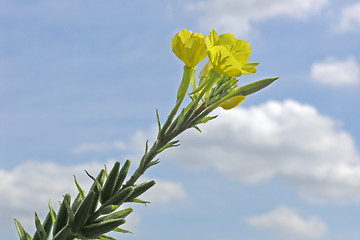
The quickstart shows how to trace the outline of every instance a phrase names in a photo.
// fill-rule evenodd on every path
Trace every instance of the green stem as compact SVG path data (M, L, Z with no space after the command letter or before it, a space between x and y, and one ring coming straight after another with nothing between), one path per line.
M183 78L177 93L177 99L175 107L172 110L168 118L167 119L158 135L158 138L162 138L168 129L179 109L185 97L190 84L191 79L195 78L196 67L189 67L185 65L184 68Z

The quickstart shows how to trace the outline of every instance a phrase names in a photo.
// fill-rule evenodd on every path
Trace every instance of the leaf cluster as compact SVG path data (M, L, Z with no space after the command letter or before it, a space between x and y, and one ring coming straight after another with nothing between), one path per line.
M20 239L21 240L48 240L52 236L52 240L70 240L77 239L88 240L92 239L113 240L113 238L104 234L112 231L126 233L130 233L130 231L119 228L119 226L125 223L125 218L133 211L132 208L126 208L120 209L121 205L126 202L150 203L137 198L154 185L155 181L146 182L136 185L127 186L123 184L127 176L131 161L128 159L120 169L120 162L116 162L108 174L106 168L101 170L96 178L87 173L89 177L93 179L93 183L86 195L84 191L80 186L75 177L75 182L78 192L76 197L72 202L70 194L66 194L63 199L57 212L53 208L49 201L49 211L43 223L35 212L35 221L36 231L33 236L27 233L19 221L15 219L15 223Z

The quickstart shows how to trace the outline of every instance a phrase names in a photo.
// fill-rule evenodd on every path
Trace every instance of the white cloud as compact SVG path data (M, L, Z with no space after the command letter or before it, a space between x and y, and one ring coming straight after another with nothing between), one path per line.
M119 141L115 141L110 143L105 142L99 143L83 143L71 150L72 153L76 153L95 152L104 152L114 150L124 150L126 149L126 145L123 142Z
M263 215L255 216L250 217L245 220L250 225L256 228L268 230L278 233L295 236L315 238L324 236L327 232L327 228L323 221L317 217L313 216L306 218L301 218L298 213L294 210L286 207L279 207L271 212Z
M230 111L218 110L219 117L211 122L201 127L203 133L199 133L195 130L186 132L181 136L181 146L166 152L162 158L171 159L181 165L192 170L196 169L200 170L209 167L214 168L232 178L246 183L258 183L276 177L293 186L303 198L309 201L318 202L341 202L345 203L354 202L360 203L360 157L350 134L342 130L339 123L329 117L323 116L313 106L301 104L292 100L281 102L270 101L261 105L248 108L239 107Z
M355 85L360 83L360 66L354 57L349 57L344 60L337 60L333 58L329 57L325 61L321 62L317 62L313 63L311 71L311 77L313 80L325 85L333 86L334 87L338 86Z
M319 12L323 7L327 5L328 0L305 0L301 1L295 0L278 0L274 1L252 0L245 0L241 1L233 0L225 0L221 1L213 0L208 0L195 3L189 3L186 7L187 11L199 13L203 13L199 20L199 25L206 29L214 28L221 32L232 32L241 35L248 34L252 29L254 23L263 21L280 16L285 16L289 18L300 19L306 19L311 14Z
M338 26L338 30L341 32L352 32L359 31L360 27L360 3L355 3L355 4L347 6L346 7L342 9Z
M24 163L9 171L0 169L0 214L0 229L13 228L13 218L17 218L31 233L34 231L34 214L35 210L43 219L48 210L47 206L49 199L51 199L53 208L58 209L58 202L62 200L64 194L69 193L72 197L76 196L77 192L72 175L75 175L81 187L87 192L93 181L85 174L84 169L94 176L105 166L97 162L82 164L74 166L63 166L49 162L42 162L30 161ZM144 200L148 200L153 204L170 202L174 200L181 200L185 199L187 195L185 190L181 184L162 180L155 179L156 183L154 187L144 194ZM107 161L108 169L113 166L114 160ZM134 222L139 222L139 216L134 216Z

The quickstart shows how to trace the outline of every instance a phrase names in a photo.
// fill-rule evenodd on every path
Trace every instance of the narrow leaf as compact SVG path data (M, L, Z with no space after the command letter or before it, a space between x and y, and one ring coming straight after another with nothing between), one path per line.
M78 183L76 178L74 174L73 176L74 176L75 183L81 197L83 200L85 197L85 196L84 192Z
M120 225L125 223L125 219L118 219L116 220L109 220L101 222L88 225L83 228L82 231L81 235L82 235L88 238L93 239L97 238L103 234L111 231L118 227Z
M67 211L68 221L68 225L73 226L75 220L74 216L74 212L72 210L70 206L70 202L65 201L64 204L65 202L65 206Z
M106 174L104 169L102 169L99 173L96 179L90 189L89 192L92 191L96 192L95 193L93 200L92 205L89 211L90 214L94 213L97 208L97 206L99 202L101 188L105 180L105 176ZM100 185L100 190L99 188Z
M124 229L119 228L115 228L113 231L119 232L122 233L129 233L134 234L132 232Z
M20 222L15 219L14 220L15 224L18 234L20 238L20 240L32 240L32 237L28 234L20 223Z
M101 191L100 198L100 202L103 203L109 199L109 197L113 195L114 187L115 189L116 182L119 172L120 166L120 162L116 161L114 165L108 176L104 185Z
M124 181L126 177L131 164L131 162L130 160L126 160L124 164L120 170L119 175L118 173L118 178L117 178L115 187L114 192L116 192L120 190Z
M72 230L74 233L78 233L85 223L85 221L88 217L90 209L91 209L92 203L94 200L95 192L91 190L87 195L84 200L79 207L74 217L74 223L72 226Z
M161 125L160 118L158 113L158 109L156 109L156 114L158 126L158 131L160 134L161 130Z
M78 193L78 194L71 206L72 211L75 212L76 212L81 203L84 199L80 193Z
M101 235L100 238L102 240L118 240L114 238L109 236L103 235Z
M215 116L206 117L202 119L199 121L198 120L198 124L202 124L214 119L218 116L217 115Z
M47 233L46 233L44 228L36 212L35 214L35 225L37 230L35 234L36 235L38 236L36 237L34 236L35 239L46 240L47 238Z
M201 133L201 129L197 126L193 126L193 128L197 130Z
M132 208L125 208L127 209L123 209L114 213L108 215L97 219L96 220L95 222L99 222L108 220L112 220L124 218L130 214L133 210Z
M102 215L107 214L109 214L116 210L119 206L120 205L109 205L105 207L101 210L100 214Z
M61 230L60 228L60 232L59 230L58 232L54 237L52 240L61 240L68 239L68 237L70 234L70 226L64 226ZM69 238L72 239L74 238Z
M134 199L130 202L145 204L143 205L149 204L152 202L142 200L137 198Z
M71 197L69 194L66 194L62 202L58 211L58 212L55 223L54 222L53 233L54 237L60 230L64 228L64 227L67 223L68 219L67 208L66 210L65 202L70 203Z
M128 198L126 201L130 201L130 202L137 197L142 194L150 188L155 185L155 181L153 180L148 182L147 182L137 185L134 187L134 191L132 193Z

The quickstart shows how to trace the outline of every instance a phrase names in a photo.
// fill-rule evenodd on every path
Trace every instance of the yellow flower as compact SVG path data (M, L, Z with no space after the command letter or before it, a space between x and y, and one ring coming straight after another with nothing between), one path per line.
M174 36L174 37L171 41L171 46L172 50L177 57L184 62L186 66L194 67L200 63L207 55L206 51L205 38L201 33L193 33L185 29Z
M244 74L250 74L256 72L256 67L259 63L248 63L249 58L251 53L251 47L249 43L243 40L238 40L232 33L228 33L218 36L215 30L212 30L209 36L207 36L205 41L207 48L209 58L215 71L221 74L234 77L238 77Z
M231 109L239 105L245 100L246 96L236 96L232 98L231 99L220 104L219 106L226 110Z

